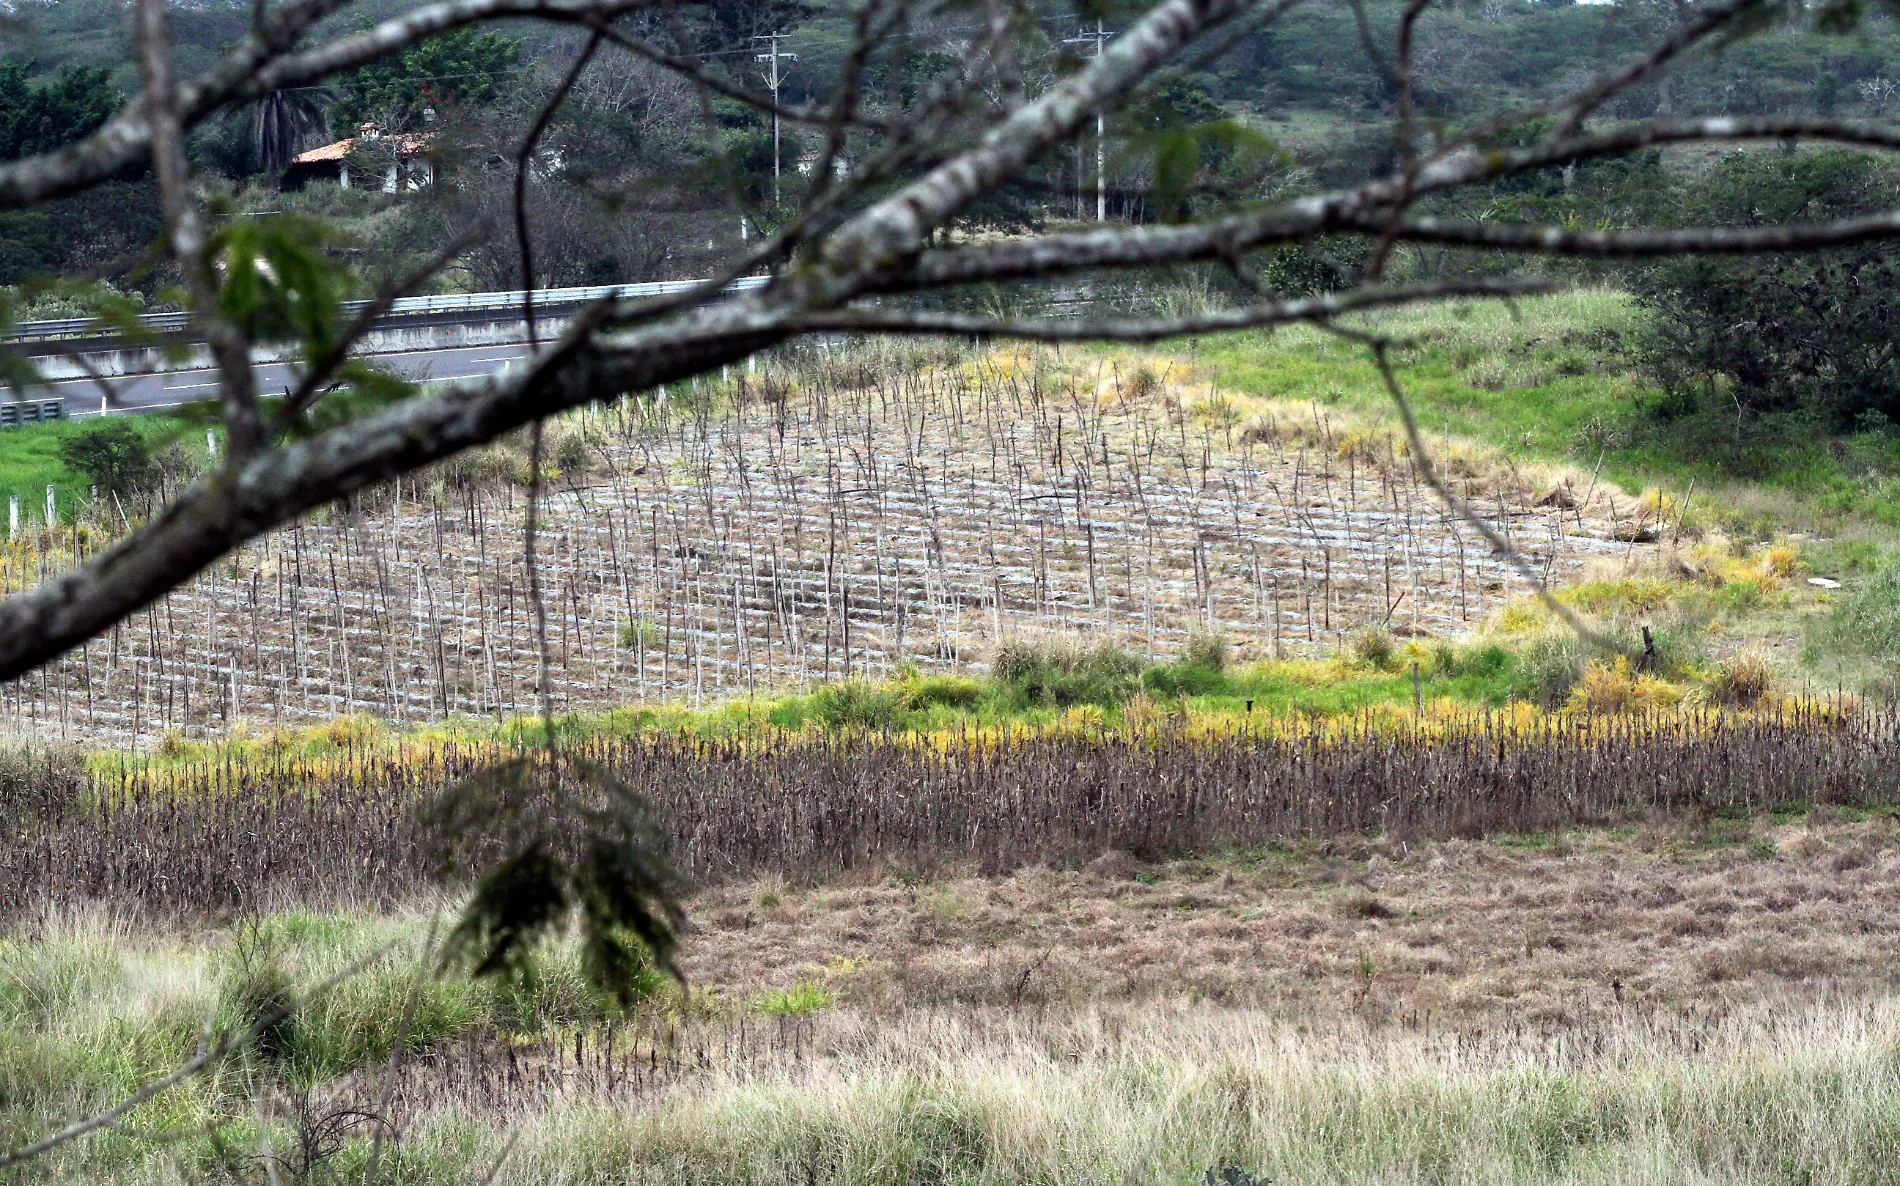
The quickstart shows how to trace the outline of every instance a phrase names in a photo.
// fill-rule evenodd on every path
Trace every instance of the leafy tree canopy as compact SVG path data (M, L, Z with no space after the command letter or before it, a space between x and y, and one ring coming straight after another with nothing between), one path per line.
M125 419L110 419L62 440L58 448L61 461L69 469L85 476L103 492L131 494L152 480L156 469L149 441Z
M340 129L352 129L363 122L374 121L389 131L411 131L423 125L425 109L489 105L507 93L519 67L523 42L471 26L448 31L422 42L399 56L382 59L339 77L335 122Z
M1634 288L1654 314L1643 350L1643 362L1672 394L1658 411L1670 417L1707 413L1744 425L1765 416L1799 415L1829 429L1882 428L1900 420L1900 357L1892 330L1900 307L1900 253L1884 242L1812 254L1696 259L1662 264L1638 276ZM1840 148L1786 154L1736 153L1720 163L1684 198L1682 216L1692 222L1750 226L1857 216L1885 208L1900 181L1892 167L1864 153Z
M10 160L45 152L75 141L97 129L119 105L120 98L109 84L105 68L63 66L50 82L36 85L28 81L32 62L15 60L0 62L0 160Z

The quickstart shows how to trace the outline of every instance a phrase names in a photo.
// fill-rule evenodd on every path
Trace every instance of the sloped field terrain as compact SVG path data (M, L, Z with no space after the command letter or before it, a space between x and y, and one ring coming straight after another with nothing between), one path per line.
M555 711L666 699L713 700L886 672L901 658L941 669L981 668L1000 639L1036 633L1114 638L1143 654L1176 655L1192 632L1222 633L1243 657L1328 653L1355 627L1382 626L1401 636L1459 632L1530 584L1424 487L1390 435L1347 430L1315 404L1295 419L1232 416L1212 375L1098 365L1034 351L956 356L928 365L858 354L816 355L787 370L622 406L551 429L536 551ZM219 734L236 721L291 726L363 710L393 722L537 711L537 624L526 561L521 455L504 449L464 461L419 487L404 483L261 541L45 672L5 690L10 722L39 736L116 741ZM1448 448L1438 460L1542 577L1572 578L1591 557L1627 555L1658 532L1658 514L1582 477L1553 489L1506 465L1479 467ZM104 518L14 546L3 571L12 588L104 544L111 524Z

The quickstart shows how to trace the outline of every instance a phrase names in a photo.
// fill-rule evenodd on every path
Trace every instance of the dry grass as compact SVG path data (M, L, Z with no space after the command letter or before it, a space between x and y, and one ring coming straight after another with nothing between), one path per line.
M1230 1165L1278 1183L1880 1181L1900 1092L1900 1002L1892 994L1900 908L1900 824L1819 808L1796 820L1677 819L1534 839L1401 845L1345 839L1288 851L1157 865L1108 852L1083 870L912 880L895 874L815 888L763 881L708 890L693 902L685 965L694 987L609 1024L574 1002L571 961L559 951L527 1008L446 981L429 988L411 1036L427 1047L387 1081L383 1053L412 982L402 954L301 1022L296 1066L262 1076L236 1069L149 1105L128 1129L80 1143L47 1168L75 1181L180 1182L256 1166L247 1129L261 1101L282 1150L331 1120L370 1109L396 1124L390 1179L418 1183L479 1181L511 1132L519 1142L499 1181L526 1183L851 1183L1186 1182ZM390 918L287 916L234 932L135 932L101 915L52 916L0 943L0 1077L24 1104L4 1128L20 1140L183 1057L208 1012L243 979L243 937L274 934L308 976L392 937L406 953L426 926L417 910ZM285 1181L360 1181L367 1138L361 1131ZM147 1139L154 1132L194 1133L220 1123L233 1156Z
M1157 722L1132 703L1123 729L1110 732L1086 704L1048 730L972 727L915 737L861 731L752 734L718 739L647 734L570 737L568 754L614 772L653 806L676 864L690 876L723 883L767 874L812 883L899 867L920 875L967 862L989 873L1033 864L1074 868L1115 847L1149 857L1223 851L1319 836L1471 837L1640 819L1659 807L1766 813L1812 802L1872 807L1892 802L1900 716L1883 709L1848 712L1810 701L1749 714L1708 711L1604 717L1530 710L1373 712L1298 720L1244 712ZM101 900L150 918L356 902L400 903L437 880L416 806L425 795L516 752L491 742L446 742L300 758L207 756L183 763L96 769L82 806L41 820L25 814L18 843L0 849L0 920L31 912L43 901ZM0 780L0 808L17 793Z
M1769 998L1824 982L1852 992L1889 988L1900 949L1900 829L1893 822L1760 824L1688 817L1623 830L1576 832L1527 844L1460 841L1408 845L1347 839L1282 853L1141 867L1117 853L1078 871L1025 870L1015 875L906 885L901 879L804 892L762 883L708 891L693 910L698 927L685 965L695 984L735 1000L819 976L849 1005L870 1009L1032 1002L1067 1006L1149 1000L1201 1000L1320 1013L1356 1012L1371 1017L1510 1013L1552 1019L1617 1000L1658 1005ZM841 959L850 972L839 977L824 970Z
M1299 1026L1243 1009L1093 1009L1074 1016L925 1014L877 1024L851 1018L817 1028L807 1056L765 1073L714 1076L702 1089L643 1108L564 1099L535 1106L516 1122L522 1140L505 1180L523 1183L1131 1183L1214 1181L1322 1183L1710 1183L1886 1181L1900 1080L1889 1050L1900 1033L1900 1006L1891 1000L1789 1011L1661 1018L1612 1010L1561 1030L1527 1025L1482 1035L1409 1032L1365 1025ZM438 1147L499 1142L487 1128L446 1119L420 1138Z

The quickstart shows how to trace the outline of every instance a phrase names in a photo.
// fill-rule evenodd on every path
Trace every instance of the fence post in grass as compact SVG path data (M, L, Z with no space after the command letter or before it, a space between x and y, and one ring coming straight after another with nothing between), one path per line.
M56 499L55 486L50 484L46 487L45 510L45 525L48 530L52 529L57 521L56 514Z
M1312 588L1308 560L1303 556L1301 560L1302 576L1301 581L1304 599L1303 618L1308 643L1314 642L1314 629L1312 605Z
M8 539L17 538L19 526L19 499L17 495L11 495L9 505L9 524Z
M1272 582L1272 634L1273 656L1277 661L1285 658L1282 637L1281 598L1276 575Z

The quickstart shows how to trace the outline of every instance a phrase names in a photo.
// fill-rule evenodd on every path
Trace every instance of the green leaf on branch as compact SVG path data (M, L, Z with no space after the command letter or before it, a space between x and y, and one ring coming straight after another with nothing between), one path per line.
M498 763L448 788L425 807L423 819L441 879L454 884L479 869L468 905L445 945L445 963L467 967L473 975L520 983L533 979L536 949L571 926L579 933L585 972L593 988L625 1007L652 990L658 972L678 979L673 957L683 913L678 903L682 884L664 856L662 839L639 795L599 765L574 758L559 762L563 778L552 778L548 756L539 753Z
M295 342L312 358L334 346L341 325L340 304L349 282L343 265L322 252L322 248L342 245L342 236L320 220L282 215L237 220L222 230L216 247L225 269L220 297L221 313L242 328L253 341Z

